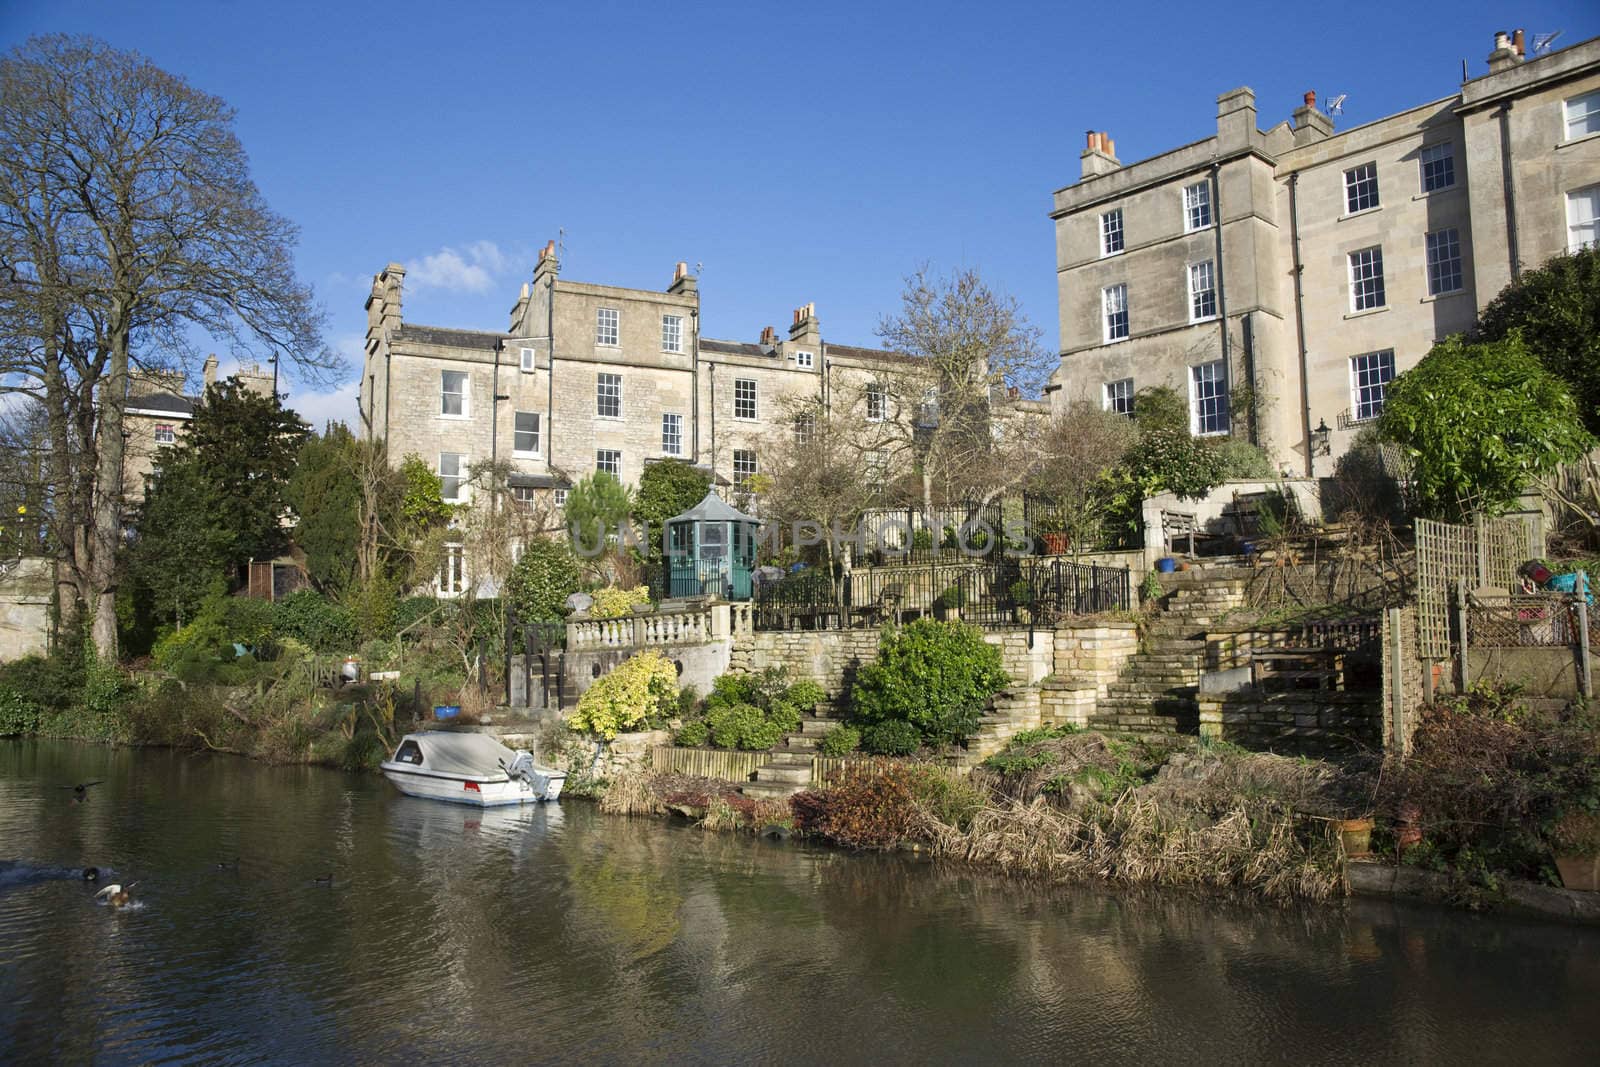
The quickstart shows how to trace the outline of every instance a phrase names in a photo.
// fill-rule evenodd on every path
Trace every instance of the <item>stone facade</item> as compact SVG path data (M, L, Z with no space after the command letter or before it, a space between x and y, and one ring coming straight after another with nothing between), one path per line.
M32 655L46 655L49 650L53 568L51 560L35 557L27 557L15 561L0 577L0 662L7 662Z
M1600 90L1600 38L1540 56L1525 56L1518 37L1498 36L1487 74L1464 81L1455 95L1337 133L1310 93L1290 121L1259 130L1253 91L1242 87L1219 96L1215 135L1128 166L1119 163L1110 137L1093 131L1082 155L1082 180L1054 193L1061 363L1051 390L1056 408L1081 398L1109 404L1108 388L1170 385L1189 396L1195 432L1235 433L1259 441L1286 471L1311 477L1326 476L1361 426L1375 416L1387 377L1413 367L1438 338L1470 328L1477 314L1514 276L1569 248L1568 195L1600 185L1600 136L1568 133L1565 104ZM1359 307L1352 289L1352 255L1380 251L1383 299ZM1108 327L1105 292L1125 286L1126 337ZM1313 430L1328 426L1330 450L1314 456ZM1207 421L1200 407L1206 392L1218 394ZM1242 410L1230 410L1230 399L1253 401Z
M522 287L504 331L431 327L406 323L401 312L405 267L392 263L376 276L366 304L368 326L359 411L361 434L386 440L393 458L417 453L436 469L465 469L481 460L507 461L514 470L512 488L553 494L606 463L627 483L637 483L648 462L677 457L711 470L723 484L738 484L771 434L793 432L794 407L811 403L834 415L855 414L869 420L867 390L902 381L910 358L897 353L825 341L813 304L795 308L786 336L768 326L754 343L703 337L698 282L681 263L663 292L563 280L552 242L542 251L531 282ZM1005 409L1045 410L1042 404L1013 398ZM885 418L914 418L916 413L888 411Z
M1108 686L1118 678L1128 660L1137 653L1139 646L1137 626L1134 622L1110 623L1099 622L1081 625L1066 625L1055 629L1053 674L1064 681L1087 684L1095 697L1105 696Z
M735 669L747 662L746 670L756 672L775 667L787 667L793 677L810 679L820 684L835 704L847 695L859 667L876 661L881 633L876 630L820 630L816 631L763 631L752 634L748 659L743 659L736 648L734 655Z
M218 358L211 354L204 362L202 373L202 390L200 394L185 394L185 375L181 372L131 371L124 417L125 449L123 466L124 498L126 506L135 506L143 501L148 481L159 466L163 452L183 439L203 391L217 381ZM255 367L238 372L241 383L249 390L265 395L272 393L272 377Z

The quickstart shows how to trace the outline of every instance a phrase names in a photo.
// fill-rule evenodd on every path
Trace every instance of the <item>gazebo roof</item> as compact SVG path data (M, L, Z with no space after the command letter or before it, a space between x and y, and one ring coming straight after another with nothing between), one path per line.
M733 522L751 524L760 524L761 520L740 512L728 504L713 490L708 490L706 496L694 507L668 520L669 523L688 522Z

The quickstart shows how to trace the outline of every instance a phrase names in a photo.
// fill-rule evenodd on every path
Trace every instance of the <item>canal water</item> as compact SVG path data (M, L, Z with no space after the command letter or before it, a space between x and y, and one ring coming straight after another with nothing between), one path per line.
M686 826L602 815L587 801L492 813L401 797L380 779L313 768L273 768L230 757L0 741L0 1062L525 1062L538 1063L1593 1062L1600 1051L1600 931L1381 904L1279 909L1179 896L1038 887L918 861L704 833ZM133 887L133 908L98 906L76 870L92 863ZM97 780L81 799L67 786Z

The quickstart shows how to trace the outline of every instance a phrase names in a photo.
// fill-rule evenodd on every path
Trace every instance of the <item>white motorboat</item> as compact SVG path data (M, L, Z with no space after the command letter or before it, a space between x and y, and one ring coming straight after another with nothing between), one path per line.
M566 776L562 771L536 765L531 752L514 751L485 734L430 731L405 735L390 758L380 765L385 776L405 795L487 807L558 799Z

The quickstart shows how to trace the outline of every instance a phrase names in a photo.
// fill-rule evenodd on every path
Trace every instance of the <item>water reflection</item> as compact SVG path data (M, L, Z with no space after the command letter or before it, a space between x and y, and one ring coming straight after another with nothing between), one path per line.
M1600 1023L1586 1007L1600 991L1600 939L1595 932L1369 904L1277 910L1167 896L1040 888L920 861L710 835L683 826L602 816L586 803L482 811L402 797L376 779L226 759L13 742L0 744L0 861L0 1016L0 1060L377 1059L676 1062L1185 1060L1577 1059L1600 1041ZM92 862L140 883L137 913L93 906L93 887L63 875ZM70 806L55 785L103 777L90 802Z

